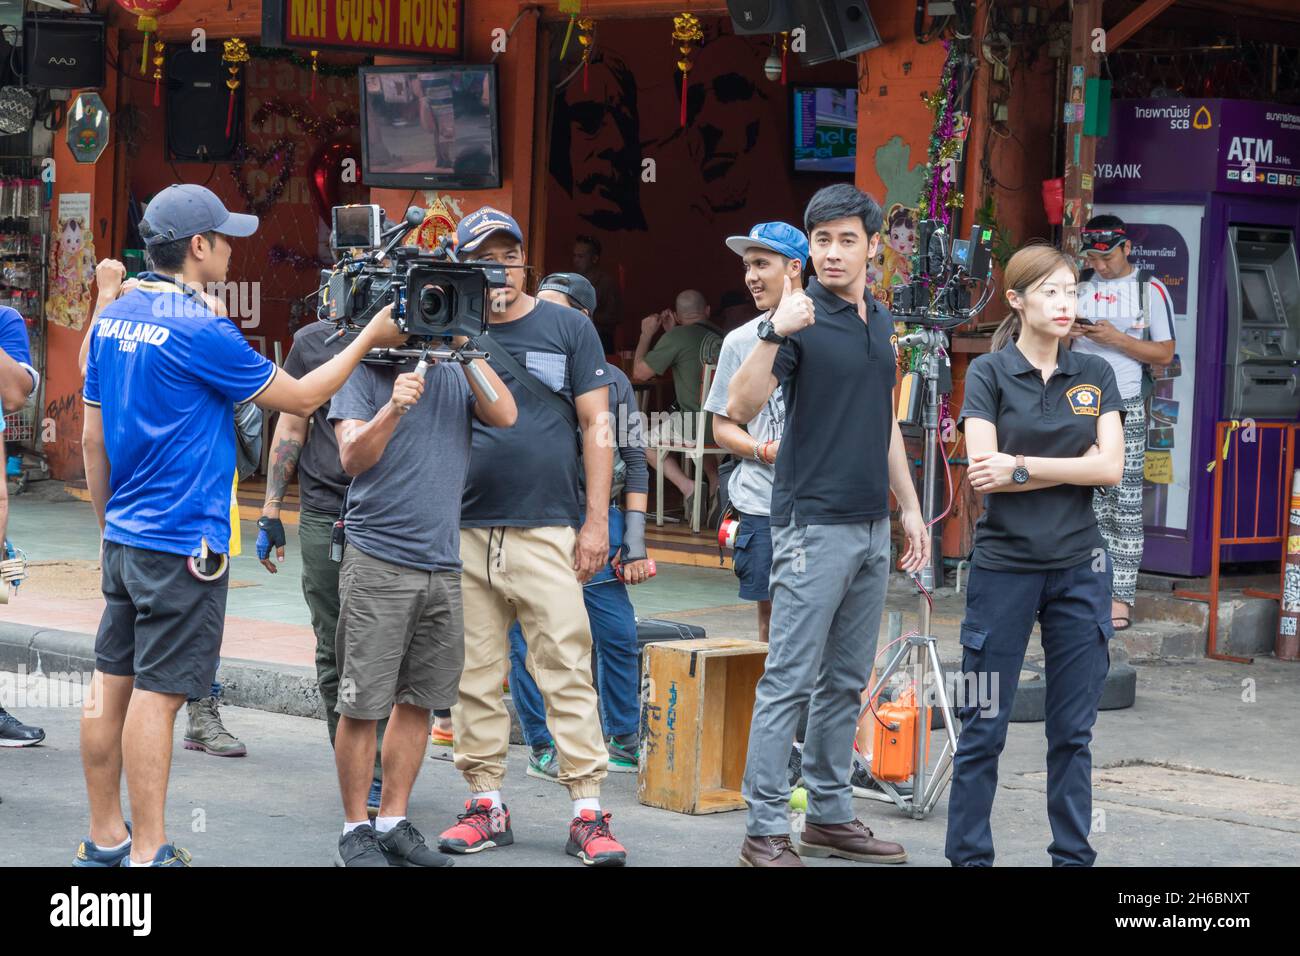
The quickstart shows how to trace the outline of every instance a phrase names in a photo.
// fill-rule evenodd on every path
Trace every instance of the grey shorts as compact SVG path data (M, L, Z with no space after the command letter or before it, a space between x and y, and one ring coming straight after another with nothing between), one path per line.
M340 609L336 639L336 653L339 678L337 713L357 719L376 720L387 717L396 702L431 710L451 708L458 700L458 688L464 661L464 625L459 572L424 572L391 563L365 554L348 542L340 570Z
M229 580L228 570L217 581L201 582L190 573L186 556L131 547L110 541L103 542L102 585L106 606L95 641L96 669L107 675L134 676L136 689L166 694L179 694L195 699L208 696L217 669L223 632Z

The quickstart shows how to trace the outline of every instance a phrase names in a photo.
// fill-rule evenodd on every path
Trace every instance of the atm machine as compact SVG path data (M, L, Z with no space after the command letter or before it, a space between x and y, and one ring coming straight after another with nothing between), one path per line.
M1216 423L1221 421L1300 422L1300 277L1295 240L1300 234L1300 108L1250 101L1206 99L1114 100L1108 135L1098 143L1093 214L1114 213L1127 221L1137 266L1154 271L1170 290L1175 316L1176 359L1157 382L1149 409L1146 469L1144 570L1188 576L1206 575L1210 569ZM1240 447L1224 468L1223 523L1228 535L1235 519L1243 530L1259 514L1275 514L1290 490L1290 476L1283 476L1279 432L1259 432L1266 440ZM1225 548L1225 561L1276 560L1277 544ZM1067 139L1080 129L1071 124Z
M1227 317L1223 414L1224 419L1295 420L1300 413L1300 274L1293 230L1230 225L1225 246Z

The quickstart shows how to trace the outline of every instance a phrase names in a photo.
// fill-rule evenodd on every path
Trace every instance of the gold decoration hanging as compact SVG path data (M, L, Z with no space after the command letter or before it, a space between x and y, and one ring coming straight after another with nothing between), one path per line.
M238 74L242 64L249 62L250 55L246 42L238 38L224 40L222 62L227 64L226 68L230 75L225 82L230 92L228 100L228 111L226 125L226 137L230 136L232 126L236 91L240 84Z
M594 40L594 20L590 18L579 18L577 22L579 33L578 41L582 49L583 92L588 92L588 81L590 57Z
M699 43L704 38L699 19L690 13L683 13L674 17L674 29L671 39L677 43L681 56L676 65L682 74L682 80L680 114L680 126L685 127L687 118L687 94L689 73L693 66L689 58L695 44Z
M153 77L155 82L153 104L157 108L160 104L160 88L163 71L165 44L160 38L154 44L154 54L152 61L154 66Z

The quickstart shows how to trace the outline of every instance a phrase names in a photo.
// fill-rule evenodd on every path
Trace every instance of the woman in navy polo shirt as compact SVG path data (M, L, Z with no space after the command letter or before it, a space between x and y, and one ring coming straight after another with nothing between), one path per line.
M997 782L997 766L1034 621L1040 622L1046 672L1047 800L1053 840L1048 850L1054 865L1092 865L1096 855L1088 843L1091 818L1091 733L1109 663L1111 566L1091 506L1093 487L1120 482L1124 450L1120 397L1111 367L1100 357L1070 351L1067 338L1076 314L1076 271L1070 258L1051 246L1033 245L1018 250L1004 270L1005 297L1012 311L994 335L991 353L974 358L968 370L961 419L970 461L968 477L974 490L987 496L976 534L965 617L961 629L964 674L976 674L981 700L966 700L960 712L962 730L955 758L945 854L954 865L991 865L994 857L990 818Z

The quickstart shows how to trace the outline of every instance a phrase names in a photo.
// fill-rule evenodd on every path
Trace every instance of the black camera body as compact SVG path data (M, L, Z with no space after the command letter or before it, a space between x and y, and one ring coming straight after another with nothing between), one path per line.
M918 224L918 244L910 283L893 290L891 313L907 321L942 328L951 328L966 322L986 305L992 290L992 228L975 224L968 239L954 241L942 222L935 220L925 220ZM980 300L972 304L972 292L982 286Z
M393 320L405 333L424 338L475 337L487 329L491 289L506 286L505 267L447 262L430 253L410 247L392 249L385 265L364 261L352 264L345 260L332 270L322 270L322 284L325 289L322 318L336 324L361 327L389 303L394 304Z
M458 263L447 238L433 251L397 244L423 221L423 211L416 207L409 209L403 222L381 231L379 206L335 208L331 244L336 249L347 247L333 268L321 271L321 297L317 316L338 326L343 333L362 327L391 302L394 321L407 334L428 340L479 336L487 329L492 289L506 287L506 267L489 263ZM350 230L346 236L339 236L340 223L348 223L367 214L375 220Z

